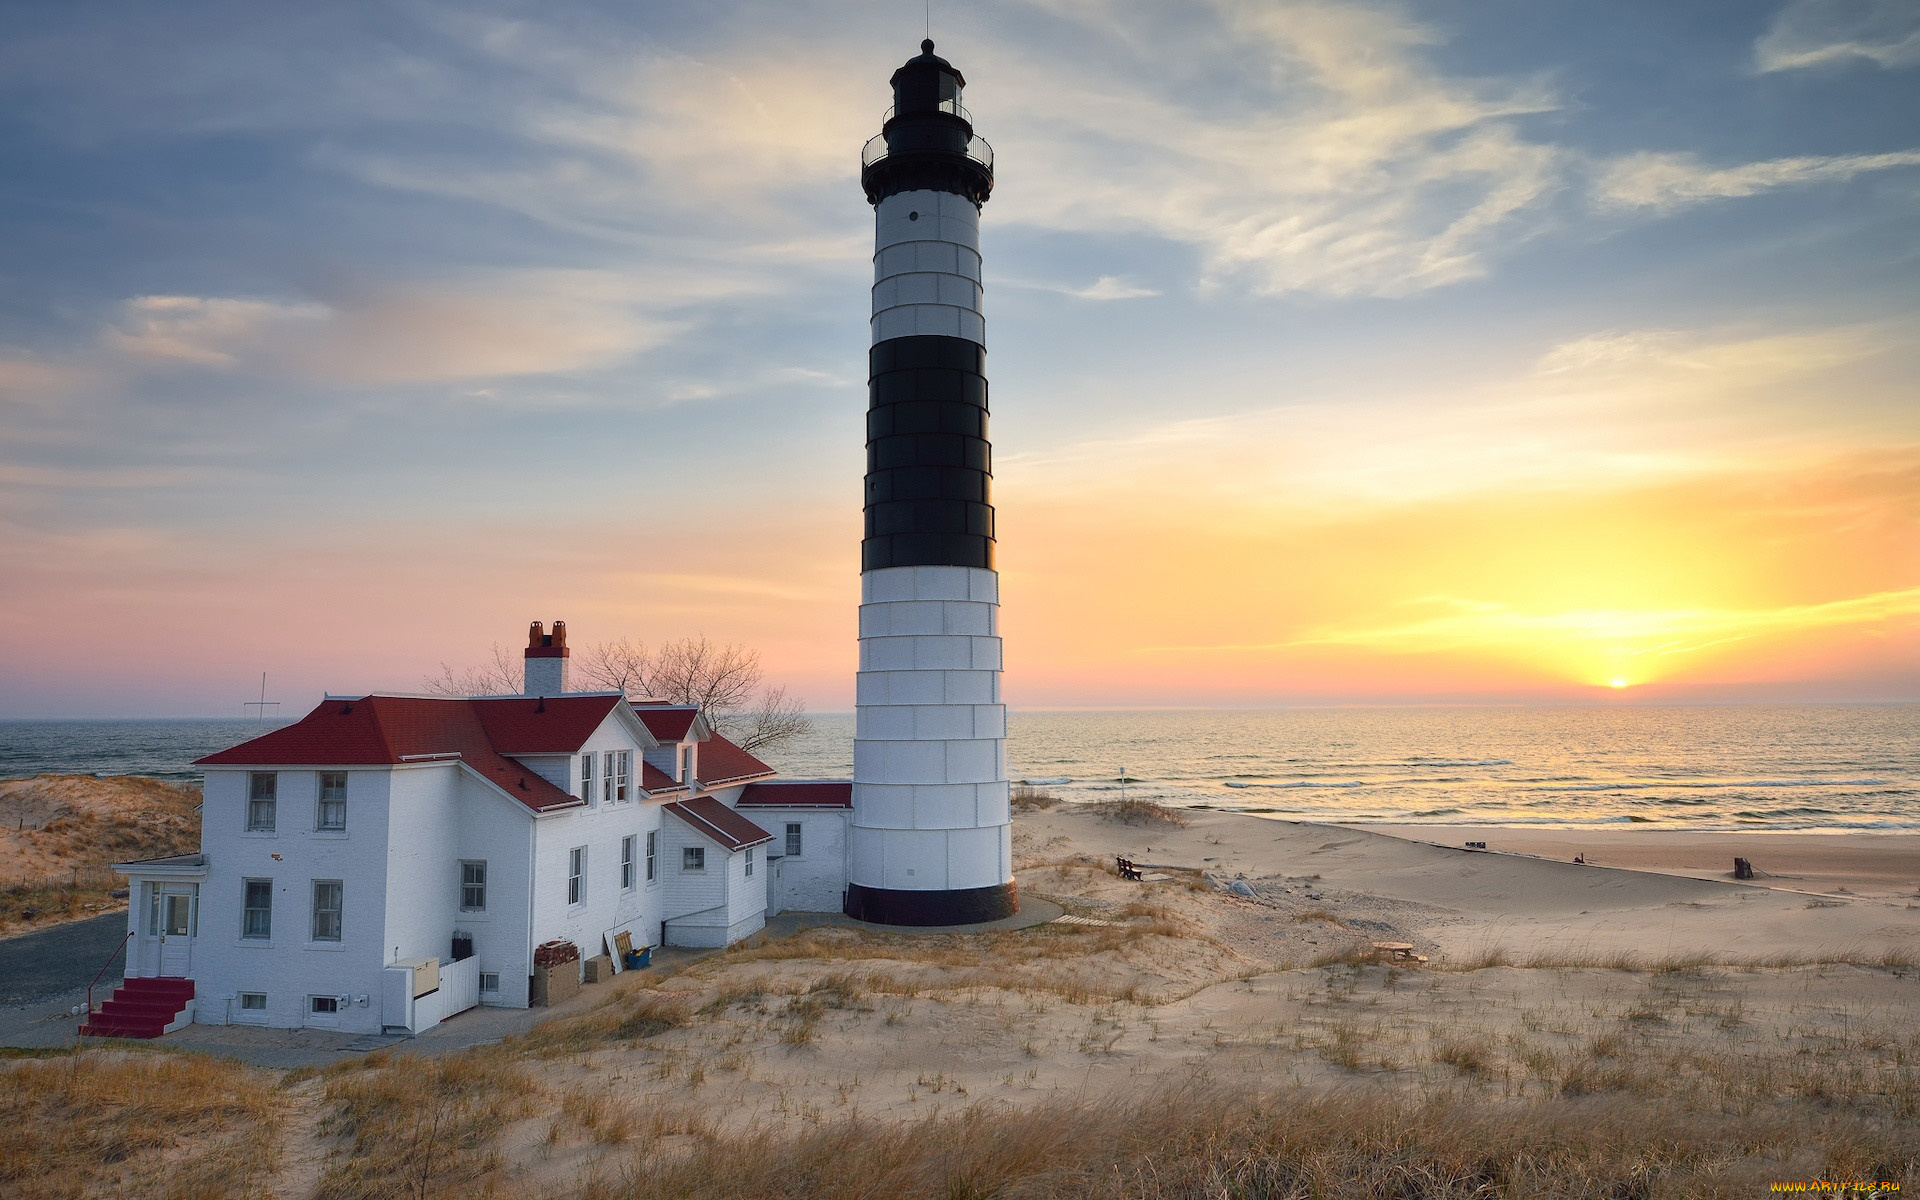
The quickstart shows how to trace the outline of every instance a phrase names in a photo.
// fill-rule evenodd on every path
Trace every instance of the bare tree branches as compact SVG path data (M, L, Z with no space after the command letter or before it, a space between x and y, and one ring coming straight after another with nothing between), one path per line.
M523 666L513 660L503 647L496 643L492 646L491 661L480 666L468 668L457 674L443 661L439 675L423 677L423 688L430 694L461 697L480 695L513 695L521 693L523 686Z
M571 661L571 674L576 688L621 692L631 700L657 699L700 706L712 728L747 751L772 749L812 730L803 701L789 696L781 685L764 686L758 651L735 644L716 645L703 635L667 642L650 653L644 644L625 637L582 647ZM490 663L457 674L443 662L440 675L422 681L430 693L452 696L519 694L522 689L522 670L497 643Z
M811 720L805 716L805 702L787 696L784 687L773 685L762 691L757 707L730 720L727 736L743 749L751 752L761 748L772 748L809 733L812 728Z
M644 644L625 638L586 646L572 664L573 678L580 686L594 690L619 691L631 699L645 699L653 695L648 686L650 663Z

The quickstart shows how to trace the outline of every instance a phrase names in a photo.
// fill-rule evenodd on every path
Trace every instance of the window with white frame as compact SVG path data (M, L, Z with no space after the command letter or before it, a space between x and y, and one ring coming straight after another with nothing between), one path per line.
M635 848L636 838L633 834L622 838L621 847L620 877L622 890L632 890L635 885Z
M570 852L567 891L567 901L569 905L579 905L585 903L585 873L586 847L574 847Z
M343 883L336 880L314 880L313 886L312 940L316 942L339 942L342 938Z
M650 883L656 880L657 874L657 853L658 831L650 831L646 833L645 878Z
M496 993L500 992L499 974L495 972L480 972L479 977L479 990L483 993Z
M625 802L628 798L631 751L609 751L606 756L607 794L609 799L618 802Z
M277 772L254 772L249 774L249 795L246 822L247 832L273 832L276 827L277 787Z
M319 788L315 830L326 832L344 832L346 827L347 772L320 772L319 777Z
M803 854L803 825L799 822L787 822L785 826L785 854L789 857L797 857Z
M461 864L460 907L463 912L482 912L486 910L487 862L483 860L463 860Z
M683 848L683 871L705 871L705 848L700 846L688 846Z
M242 992L238 994L239 1008L244 1012L259 1012L264 1013L268 1008L266 993Z
M333 1015L339 1012L339 996L309 996L309 1012L316 1015Z
M252 939L267 939L271 938L272 884L271 879L245 879L243 885L243 922L242 937Z
M580 798L590 804L594 798L593 781L595 756L592 752L580 755Z
M750 878L754 875L754 870L755 848L750 847L745 850L744 865L744 876Z
M681 782L691 786L695 783L694 772L695 751L692 745L682 746L681 757Z

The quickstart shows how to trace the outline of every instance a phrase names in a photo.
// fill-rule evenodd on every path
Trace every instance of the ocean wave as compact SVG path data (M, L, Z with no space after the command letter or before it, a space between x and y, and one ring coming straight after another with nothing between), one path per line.
M1255 783L1230 781L1223 782L1225 787L1240 789L1260 788L1265 789L1346 789L1366 787L1370 784L1365 781L1339 782L1297 781L1279 783Z
M1511 759L1480 759L1474 760L1414 757L1402 760L1394 765L1444 768L1501 766L1513 764Z
M1620 781L1533 788L1531 790L1574 793L1623 791L1684 790L1729 790L1743 788L1804 788L1885 786L1883 780L1870 779L1866 780L1763 780L1701 781Z

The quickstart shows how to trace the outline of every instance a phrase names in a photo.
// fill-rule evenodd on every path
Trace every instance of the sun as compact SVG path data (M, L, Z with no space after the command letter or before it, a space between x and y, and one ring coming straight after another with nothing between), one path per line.
M1614 689L1623 689L1629 686L1629 681L1623 678L1616 678L1609 681L1608 686Z

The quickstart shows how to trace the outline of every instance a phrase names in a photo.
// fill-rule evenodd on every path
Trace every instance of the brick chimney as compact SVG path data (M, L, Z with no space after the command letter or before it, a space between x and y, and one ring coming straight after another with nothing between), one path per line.
M523 693L528 695L543 696L563 694L567 689L569 651L566 645L565 621L554 621L551 634L544 633L542 622L535 621L530 624L529 639L525 654Z

